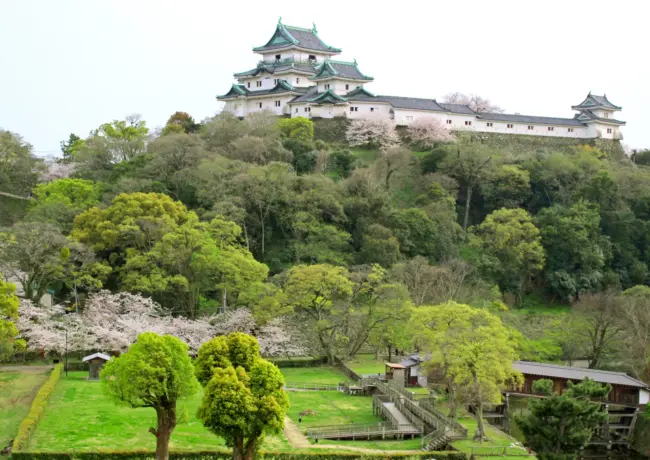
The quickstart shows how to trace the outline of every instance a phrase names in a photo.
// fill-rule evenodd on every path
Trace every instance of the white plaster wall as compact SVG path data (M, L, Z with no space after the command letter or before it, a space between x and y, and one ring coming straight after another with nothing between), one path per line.
M326 59L327 55L316 53L318 52L302 52L294 50L284 50L286 51L274 52L269 52L262 54L262 60L271 62L275 61L277 55L279 54L281 56L280 60L285 59L293 58L294 60L307 62L309 60L309 56L311 55L315 56L317 63L321 63Z
M319 81L317 85L318 87L318 92L326 92L325 86L329 84L331 89L337 94L344 95L353 90L359 87L365 86L361 82L346 81L335 79L329 79L325 81Z
M223 110L231 112L234 115L238 117L244 117L246 114L246 109L247 103L245 99L238 99L234 100L230 100L226 101Z
M391 106L389 104L381 103L352 102L351 102L350 101L347 111L347 116L352 119L364 118L369 117L389 118ZM352 111L349 109L354 107L358 107L358 111Z
M330 104L326 104L321 106L311 106L311 117L332 118L342 116L347 116L347 111L346 113L347 106L338 106Z
M246 100L246 109L245 107L246 114L267 110L277 115L289 114L289 109L288 102L295 96L276 96L278 95L261 98L254 98ZM280 101L281 103L280 107L275 107L275 101Z
M303 103L301 104L292 104L290 107L291 113L291 117L303 117L307 118L311 117L311 112L304 109L310 109L310 105L307 103Z
M641 389L640 391L639 389L639 404L642 405L646 405L650 404L650 391Z

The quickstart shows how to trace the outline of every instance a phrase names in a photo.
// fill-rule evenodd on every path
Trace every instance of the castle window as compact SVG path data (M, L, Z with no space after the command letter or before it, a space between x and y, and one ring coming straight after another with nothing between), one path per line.
M609 112L604 112L604 116L605 118L609 118Z
M346 84L345 87L346 90L349 90L349 84Z
M256 81L256 86L258 87L262 87L262 81Z
M274 85L277 85L279 83L279 79L274 79Z
M413 121L413 116L406 116L406 120L409 121Z
M275 101L275 107L281 107L281 101Z
M568 130L567 130L569 133L574 132L574 128L568 128Z
M329 90L330 88L330 84L325 84L324 87L325 90Z
M308 56L309 61L316 61L316 56L314 55L309 55L309 58Z
M550 126L546 128L549 130L547 131L554 131L554 127Z
M300 83L300 79L298 76L296 79L296 84L299 84Z
M446 122L446 124L450 125L452 124L452 120L451 119L447 119Z
M528 130L534 130L534 126L532 125L528 125Z
M472 121L466 120L465 122L465 126L470 126L472 125Z
M259 106L260 110L262 108L262 104L260 101Z
M298 114L299 110L296 106L295 111L296 114L297 112Z
M608 134L612 134L612 128L607 128L607 132Z
M248 83L247 81L247 87L250 88L251 84L250 80Z
M281 58L281 55L275 55L275 58L276 62L280 62Z
M486 125L488 127L493 127L493 122L487 122ZM448 121L450 121L449 119Z
M513 127L513 124L507 124L507 128L510 129L514 128Z
M350 112L358 112L358 107L350 107Z
M374 112L374 107L371 107L370 110L370 112Z

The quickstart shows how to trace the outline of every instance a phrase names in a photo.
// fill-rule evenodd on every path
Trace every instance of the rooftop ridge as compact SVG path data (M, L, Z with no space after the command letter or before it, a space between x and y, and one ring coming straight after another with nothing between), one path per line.
M513 362L513 364L518 363L542 367L558 369L572 369L587 373L598 373L603 374L614 375L628 378L644 385L649 386L646 383L631 376L624 372L610 371L604 370L583 368L572 366L568 366L556 364L546 363L541 363L529 361L522 361L518 360Z
M314 33L314 30L312 29L304 28L295 26L285 25L283 23L284 28L291 29L306 32L310 32Z

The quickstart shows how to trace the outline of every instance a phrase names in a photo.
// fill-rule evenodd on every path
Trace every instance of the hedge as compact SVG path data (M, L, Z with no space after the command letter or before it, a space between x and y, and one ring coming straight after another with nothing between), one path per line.
M351 453L342 453L334 449L323 449L323 452L306 453L292 452L259 452L255 458L270 460L311 460L315 459L330 460L387 460L391 459L412 460L436 459L441 460L467 460L467 454L460 452L451 451L437 452L424 452L382 455ZM142 451L109 451L107 452L70 453L24 452L17 452L12 454L12 459L21 460L153 460L155 456L154 452ZM232 451L197 451L195 452L170 452L170 459L177 460L228 460L232 459Z
M43 415L50 396L54 390L61 376L63 368L63 363L56 365L47 380L41 387L32 402L29 413L21 423L11 451L18 451L26 447L30 438L37 426Z
M327 357L315 357L313 358L296 358L292 359L288 358L270 358L269 360L273 363L280 368L303 367L311 367L323 365L327 363Z

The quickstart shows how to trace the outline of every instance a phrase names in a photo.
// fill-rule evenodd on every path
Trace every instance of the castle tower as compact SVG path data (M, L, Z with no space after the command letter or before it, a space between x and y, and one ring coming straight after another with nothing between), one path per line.
M613 104L607 99L606 95L601 96L593 95L589 93L583 102L571 108L579 112L574 118L587 125L587 137L613 139L622 139L622 135L620 131L620 126L624 126L626 122L618 120L615 114L623 108Z

